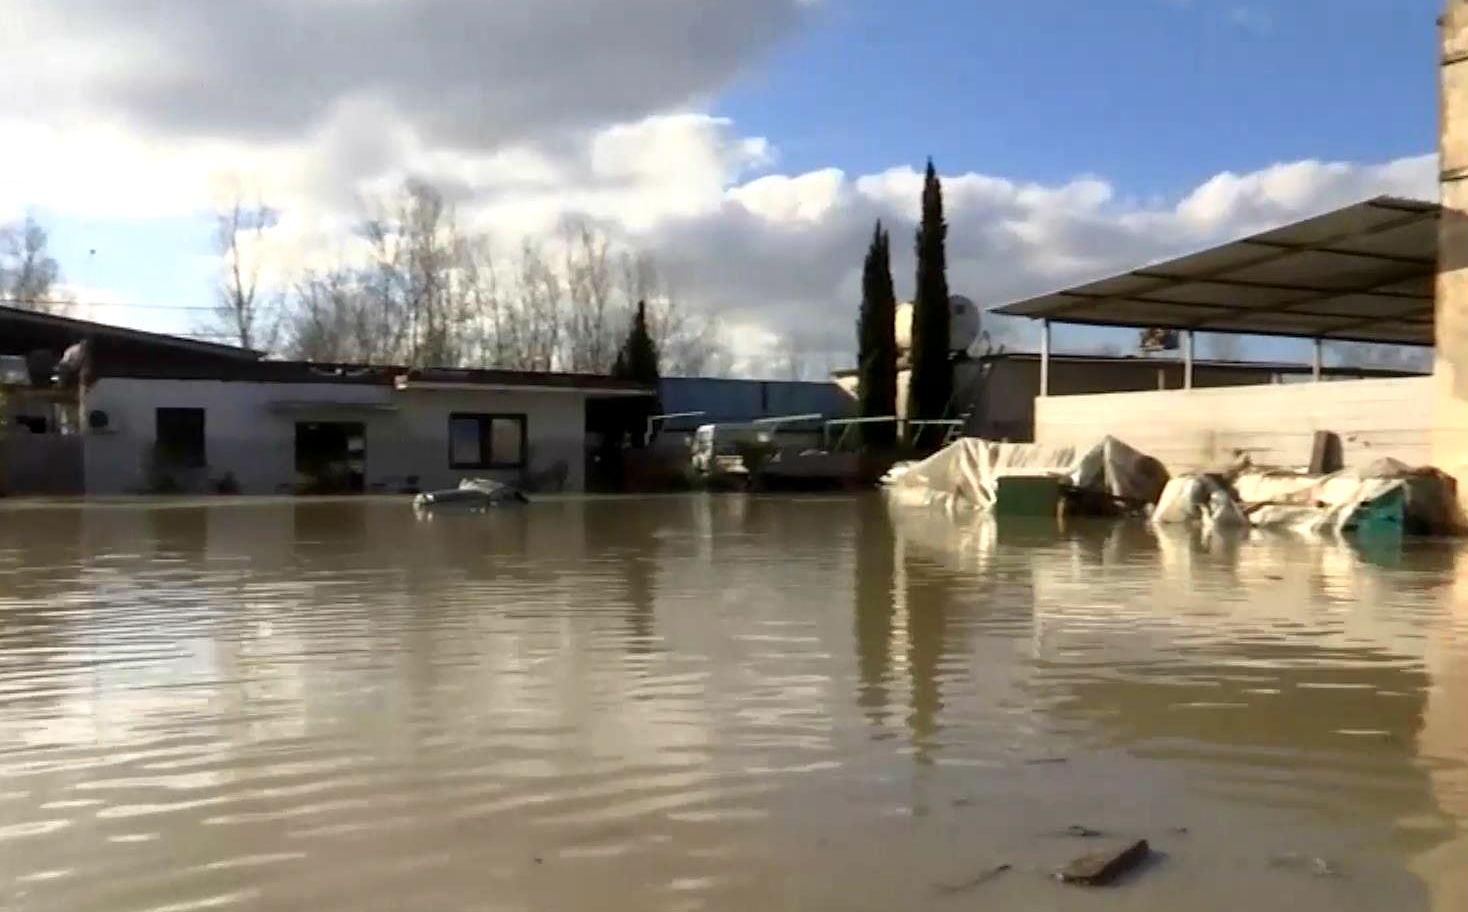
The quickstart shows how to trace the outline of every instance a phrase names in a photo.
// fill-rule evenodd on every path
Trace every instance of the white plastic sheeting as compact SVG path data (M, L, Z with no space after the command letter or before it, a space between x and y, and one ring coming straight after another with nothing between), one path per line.
M998 480L1003 477L1043 475L1057 478L1067 485L1139 505L1154 503L1167 481L1167 473L1158 461L1135 450L1115 438L1107 437L1079 455L1074 447L992 442L974 438L962 438L926 459L889 474L884 482L897 502L940 506L950 511L991 509L996 499Z
M1455 481L1435 469L1414 469L1396 460L1381 459L1365 467L1319 476L1289 471L1246 470L1233 479L1231 488L1220 477L1208 475L1174 478L1160 500L1152 518L1159 523L1199 522L1205 525L1242 525L1308 534L1339 534L1365 528L1398 528L1419 533L1446 533L1462 527L1462 517L1457 504Z
M1241 528L1248 525L1248 520L1238 505L1233 495L1220 479L1211 475L1190 475L1170 479L1151 514L1155 523L1172 524L1196 522L1208 527L1232 527Z

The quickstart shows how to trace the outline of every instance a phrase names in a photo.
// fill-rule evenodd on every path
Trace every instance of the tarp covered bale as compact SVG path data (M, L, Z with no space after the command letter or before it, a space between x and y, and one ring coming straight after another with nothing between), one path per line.
M1210 474L1174 477L1166 485L1152 513L1153 522L1168 524L1200 523L1205 526L1233 527L1240 528L1247 526L1249 521L1240 508L1233 492L1220 477Z
M1150 505L1156 503L1170 479L1168 471L1160 461L1129 446L1116 438L1108 436L1084 454L1070 474L1070 484L1075 488L1086 491L1100 491L1118 500L1135 505Z
M1065 487L1094 493L1108 500L1133 505L1153 504L1168 480L1166 471L1158 461L1137 451L1110 436L1078 455L1075 447L993 442L964 437L929 457L889 476L885 483L894 498L903 503L943 506L946 510L993 510L1000 478L1039 475L1056 478Z
M1174 480L1153 513L1155 522L1233 522L1226 500L1255 528L1285 530L1310 534L1332 534L1397 527L1416 534L1440 534L1462 529L1462 516L1458 507L1455 480L1432 467L1417 469L1393 459L1381 459L1359 469L1350 469L1322 476L1287 470L1249 470L1241 473L1229 483L1213 475L1187 476Z

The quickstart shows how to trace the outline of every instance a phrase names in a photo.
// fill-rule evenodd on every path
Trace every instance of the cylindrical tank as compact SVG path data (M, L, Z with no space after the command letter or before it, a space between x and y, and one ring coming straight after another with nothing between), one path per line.
M954 352L967 352L981 334L981 318L980 311L971 299L961 295L952 295L950 299L950 317L949 336L950 350ZM895 335L899 355L911 349L913 304L909 302L898 303L895 314Z

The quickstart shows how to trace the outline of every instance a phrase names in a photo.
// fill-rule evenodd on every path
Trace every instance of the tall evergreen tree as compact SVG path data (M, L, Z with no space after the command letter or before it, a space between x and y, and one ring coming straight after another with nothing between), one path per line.
M859 412L862 417L878 417L895 415L897 402L897 358L895 332L896 302L890 268L889 236L878 220L864 263L861 306L858 324L858 358ZM895 443L895 424L882 422L862 425L862 439L866 446L875 449L890 449Z
M944 417L952 394L952 369L949 359L950 304L946 275L946 225L944 221L941 184L930 157L927 164L922 200L921 222L916 237L916 293L912 318L911 369L907 416L912 419L940 419ZM926 439L935 440L937 435L928 434Z
M612 372L613 377L637 381L652 386L655 392L660 378L659 353L648 326L645 301L639 301L627 337L618 353ZM631 438L634 446L640 447L646 444L647 420L659 410L656 394L652 399L636 399L628 406L624 433Z
M648 326L645 302L639 301L626 339L618 354L612 376L656 385L660 377L658 351Z

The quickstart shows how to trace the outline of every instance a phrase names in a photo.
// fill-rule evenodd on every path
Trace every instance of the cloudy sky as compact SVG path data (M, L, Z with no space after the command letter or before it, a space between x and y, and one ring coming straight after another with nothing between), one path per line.
M924 157L932 154L945 177L951 286L987 305L1104 273L1383 192L1429 198L1435 193L1435 20L1440 0L1124 0L1024 3L1013 0L232 0L4 0L0 18L0 172L0 220L32 213L50 228L67 283L96 319L188 334L202 328L215 274L211 212L237 192L262 197L282 212L275 239L282 262L330 253L361 214L361 201L411 175L432 180L451 194L465 218L512 245L572 214L593 218L659 258L686 304L718 314L750 371L778 334L795 334L818 368L849 358L861 259L875 218L892 226L898 294L911 293L910 241ZM1064 340L1078 347L1105 342L1082 332Z

